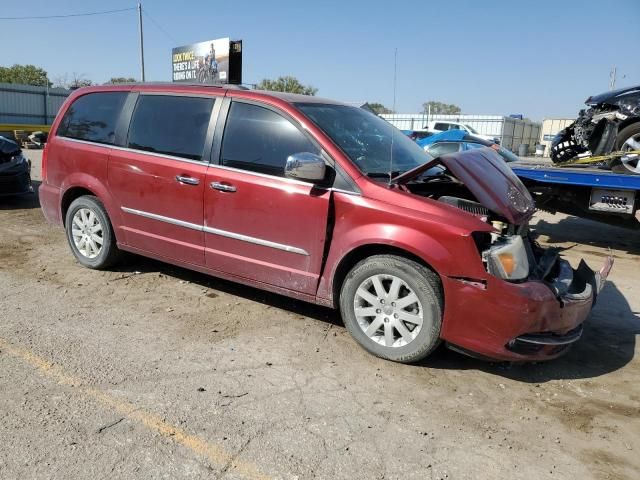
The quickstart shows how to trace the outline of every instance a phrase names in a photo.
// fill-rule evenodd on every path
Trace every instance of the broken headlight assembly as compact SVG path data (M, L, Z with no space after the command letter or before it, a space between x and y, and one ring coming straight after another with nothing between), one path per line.
M498 236L492 243L484 242L480 243L476 236L476 242L480 250L483 262L486 266L487 271L492 275L508 281L517 281L526 279L529 275L530 271L529 257L525 246L523 237L519 235L509 235L507 236Z

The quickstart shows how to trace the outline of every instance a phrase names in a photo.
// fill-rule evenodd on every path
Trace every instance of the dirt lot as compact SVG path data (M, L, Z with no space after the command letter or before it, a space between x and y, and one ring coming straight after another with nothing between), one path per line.
M72 258L61 230L45 224L36 196L0 202L0 478L239 478L460 479L531 478L640 479L640 350L636 342L639 332L640 235L573 218L541 214L537 223L544 242L565 247L565 256L575 261L581 257L598 268L610 246L617 263L590 319L583 340L564 358L550 363L508 366L480 362L443 349L415 367L395 364L372 357L354 344L334 312L134 256L119 270L98 272L82 268ZM31 152L37 179L39 154Z

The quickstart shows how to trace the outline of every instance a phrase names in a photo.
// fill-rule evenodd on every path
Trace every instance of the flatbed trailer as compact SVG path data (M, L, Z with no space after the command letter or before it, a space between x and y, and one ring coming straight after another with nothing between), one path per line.
M618 173L589 166L558 167L546 162L532 162L525 161L510 163L511 168L527 187L534 198L539 209L554 213L559 212L619 226L636 229L640 229L640 175Z

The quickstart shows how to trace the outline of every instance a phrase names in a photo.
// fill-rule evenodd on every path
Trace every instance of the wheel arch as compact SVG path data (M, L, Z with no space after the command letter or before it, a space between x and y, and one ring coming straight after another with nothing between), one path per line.
M76 199L82 196L87 195L96 197L104 206L117 239L119 242L124 234L119 228L122 223L122 217L118 208L115 207L114 200L105 184L94 177L85 173L79 173L68 178L63 186L60 204L60 209L63 226L66 226L66 214L71 203Z
M392 245L381 243L367 243L356 247L351 250L340 259L334 271L331 281L331 303L335 308L338 304L341 289L345 279L350 270L358 263L366 258L377 255L393 255L413 261L422 265L434 272L438 277L440 285L440 292L444 300L444 291L440 274L431 264L421 257L404 248Z
M98 197L94 192L85 187L79 186L75 186L67 189L64 193L61 198L60 209L62 220L63 226L66 227L66 215L69 208L72 202L78 198L82 196L93 196Z
M618 134L625 128L631 125L638 123L640 123L640 117L630 117L623 121L618 124Z

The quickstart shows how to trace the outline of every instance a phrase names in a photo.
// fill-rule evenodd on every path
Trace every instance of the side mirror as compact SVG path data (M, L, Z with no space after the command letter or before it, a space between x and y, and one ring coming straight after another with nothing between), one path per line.
M326 166L322 157L318 155L308 152L299 152L291 155L287 158L285 168L285 176L298 180L315 182L324 180L326 173Z

